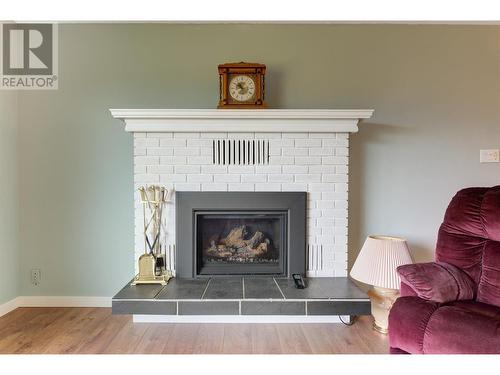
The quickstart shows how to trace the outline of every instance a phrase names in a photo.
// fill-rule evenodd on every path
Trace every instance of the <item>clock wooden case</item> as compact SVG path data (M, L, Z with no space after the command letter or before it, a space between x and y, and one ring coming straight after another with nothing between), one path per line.
M228 109L241 108L239 109L266 108L267 106L264 100L265 96L265 77L266 67L264 64L240 62L238 63L228 63L219 65L218 69L220 81L219 89L220 93L220 100L217 108Z

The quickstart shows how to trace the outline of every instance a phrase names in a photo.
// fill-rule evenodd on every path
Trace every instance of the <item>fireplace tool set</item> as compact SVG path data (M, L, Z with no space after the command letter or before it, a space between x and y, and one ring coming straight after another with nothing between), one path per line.
M172 271L167 268L167 256L165 243L162 247L162 226L163 210L165 205L170 199L170 191L163 187L157 186L147 186L138 188L143 209L143 226L144 224L145 253L139 257L138 263L139 269L139 273L134 279L131 285L144 284L157 284L166 285L168 281L172 276ZM169 269L172 264L171 254L172 249L169 245L168 261Z

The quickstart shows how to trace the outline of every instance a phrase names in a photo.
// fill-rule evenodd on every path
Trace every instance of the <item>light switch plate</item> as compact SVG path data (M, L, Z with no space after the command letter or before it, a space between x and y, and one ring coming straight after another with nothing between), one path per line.
M480 163L496 163L500 162L500 153L499 149L488 149L486 150L480 150Z

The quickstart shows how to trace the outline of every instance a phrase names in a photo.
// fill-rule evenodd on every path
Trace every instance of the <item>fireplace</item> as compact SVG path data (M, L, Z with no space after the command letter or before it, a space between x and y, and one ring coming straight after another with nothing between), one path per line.
M246 275L260 275L289 276L293 273L305 273L306 248L305 244L306 210L306 193L296 192L176 192L176 222L177 276L191 278L211 276Z

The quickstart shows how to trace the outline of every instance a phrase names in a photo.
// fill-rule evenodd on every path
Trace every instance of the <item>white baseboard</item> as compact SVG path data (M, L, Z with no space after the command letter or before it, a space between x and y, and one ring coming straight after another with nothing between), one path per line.
M91 296L20 296L0 305L0 317L19 307L111 307L111 297Z
M17 297L13 299L4 303L5 304L0 305L0 317L7 314L12 311L19 307L19 297Z
M350 323L350 316L338 316L334 315L322 316L304 316L276 315L145 315L135 314L133 317L133 323L341 323L340 317L346 323Z

